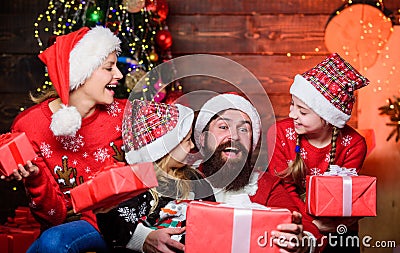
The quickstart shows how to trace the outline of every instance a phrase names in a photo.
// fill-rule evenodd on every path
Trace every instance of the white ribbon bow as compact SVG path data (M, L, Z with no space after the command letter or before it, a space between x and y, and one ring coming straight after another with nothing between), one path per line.
M355 168L349 168L341 167L337 165L330 165L330 167L328 171L324 172L323 176L358 176L358 175Z

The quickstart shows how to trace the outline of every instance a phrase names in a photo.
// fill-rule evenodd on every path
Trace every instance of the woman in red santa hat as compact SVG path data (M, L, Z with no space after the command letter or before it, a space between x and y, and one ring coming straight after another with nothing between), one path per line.
M8 179L23 180L30 201L29 205L34 216L41 225L41 236L29 247L28 252L85 252L89 251L106 252L106 245L98 230L95 215L91 211L78 214L73 213L69 194L70 190L88 180L100 169L115 162L124 160L122 146L121 129L125 100L114 99L113 88L123 76L117 67L117 55L120 51L120 39L108 29L100 26L90 29L85 27L66 35L58 36L56 42L38 56L45 63L54 88L34 99L38 104L21 113L15 120L12 126L12 132L25 132L37 153L37 158L33 161L28 161L24 168L21 164Z

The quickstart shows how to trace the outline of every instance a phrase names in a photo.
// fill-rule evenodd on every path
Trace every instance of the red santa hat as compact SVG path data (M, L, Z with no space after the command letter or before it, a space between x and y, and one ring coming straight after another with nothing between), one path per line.
M369 80L363 76L347 62L335 52L313 68L300 75L296 75L293 83L290 89L290 93L298 98L317 114L329 123L339 128L343 128L350 118L355 101L354 91L369 84Z
M104 61L111 52L120 52L120 39L107 28L99 26L91 29L84 27L78 30L65 35L58 36L55 43L44 51L39 56L40 60L46 64L49 76L62 102L62 108L52 115L52 119L50 127L55 136L73 136L80 129L82 120L80 114L75 107L69 105L69 93L74 90L80 87L84 82Z
M125 116L123 122L123 138L125 149L125 156L128 163L131 164L143 162L153 162L163 157L179 145L181 141L185 138L191 129L194 117L193 110L185 106L178 104L168 104L151 101L144 101L136 99L127 103L125 110Z
M230 109L234 109L239 110L248 115L251 121L252 127L253 141L252 139L253 151L256 147L261 133L261 122L260 117L256 109L247 99L243 97L238 94L232 93L224 93L216 96L210 99L203 105L198 114L195 125L194 132L194 137L197 147L201 147L200 142L200 136L210 121L212 117L222 111Z

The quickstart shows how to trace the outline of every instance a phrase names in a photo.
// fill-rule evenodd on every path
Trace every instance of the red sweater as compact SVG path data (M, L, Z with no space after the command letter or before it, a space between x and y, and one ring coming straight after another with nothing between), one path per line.
M83 119L81 128L74 137L55 137L50 129L50 125L52 113L49 108L49 102L54 99L49 99L26 110L17 116L11 128L12 132L25 132L38 156L34 162L39 168L39 175L26 178L24 182L30 202L31 210L44 229L64 223L68 214L72 209L69 192L73 188L90 179L100 168L118 161L124 161L124 153L121 148L122 144L121 132L122 122L126 100L116 100L110 106L99 106L92 115ZM97 228L95 215L91 212L83 212L80 219L86 220Z
M282 180L274 176L272 176L268 173L264 173L259 177L258 184L258 189L255 195L250 197L251 201L257 203L270 207L280 207L287 208L291 211L297 211L301 213L298 207L287 192L282 185ZM315 236L318 241L321 240L322 236L318 229L312 222L312 220L303 218L302 222L304 230L310 232ZM319 252L320 248L316 248L316 252Z
M289 118L277 122L269 130L267 136L267 144L269 157L270 161L268 171L275 176L275 171L280 172L284 170L288 167L288 163L295 160L295 150L297 133L295 133L293 120ZM347 168L355 168L359 172L363 164L367 150L365 139L359 133L346 124L341 130L336 142L336 155L334 164ZM329 156L331 145L321 148L315 147L308 142L306 138L301 138L301 154L307 169L307 175L317 175L322 174L327 170L329 162ZM299 197L295 190L295 186L293 180L287 176L284 181L284 186L291 195L298 206L305 219L313 219L311 216L305 213L305 203Z

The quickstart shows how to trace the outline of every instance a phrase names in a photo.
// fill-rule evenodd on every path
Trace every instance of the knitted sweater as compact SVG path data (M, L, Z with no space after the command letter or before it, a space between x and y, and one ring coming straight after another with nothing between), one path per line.
M268 152L270 160L268 171L273 175L286 169L289 163L295 160L296 133L294 129L293 119L288 118L277 122L268 130L267 139ZM367 148L365 140L361 135L348 125L346 125L341 130L336 142L336 155L334 164L341 167L354 168L359 172L363 164L366 154ZM300 149L302 158L307 168L307 175L321 175L327 170L330 156L331 144L321 148L317 148L310 144L306 138L301 138ZM284 181L284 186L291 195L298 206L303 216L303 219L313 219L311 216L305 213L305 203L300 199L293 181L289 176Z
M148 191L120 204L115 208L106 213L101 213L97 214L98 224L105 240L110 248L110 252L142 252L142 246L148 234L155 229L170 227L181 227L185 226L186 218L186 205L191 201L177 201L172 197L176 195L176 182L172 179L165 181L159 181L159 185L157 188L158 198L157 205L153 207L155 202L153 195ZM215 201L211 186L204 180L197 180L202 178L201 174L191 170L190 174L185 175L191 180L190 185L191 189L188 200L198 200ZM177 237L175 239L184 243L184 238ZM153 208L152 212L149 211Z
M115 162L124 160L124 153L122 149L121 127L125 104L126 100L116 100L110 105L97 107L93 114L83 119L81 128L74 137L55 137L50 129L52 113L48 104L54 99L49 99L26 110L17 116L12 126L12 132L25 132L38 156L33 162L39 167L38 175L25 178L24 182L30 202L32 213L41 224L42 230L66 222L68 214L73 214L70 198L70 190L88 180L100 169ZM87 221L97 228L95 215L90 211L73 218L80 218Z

